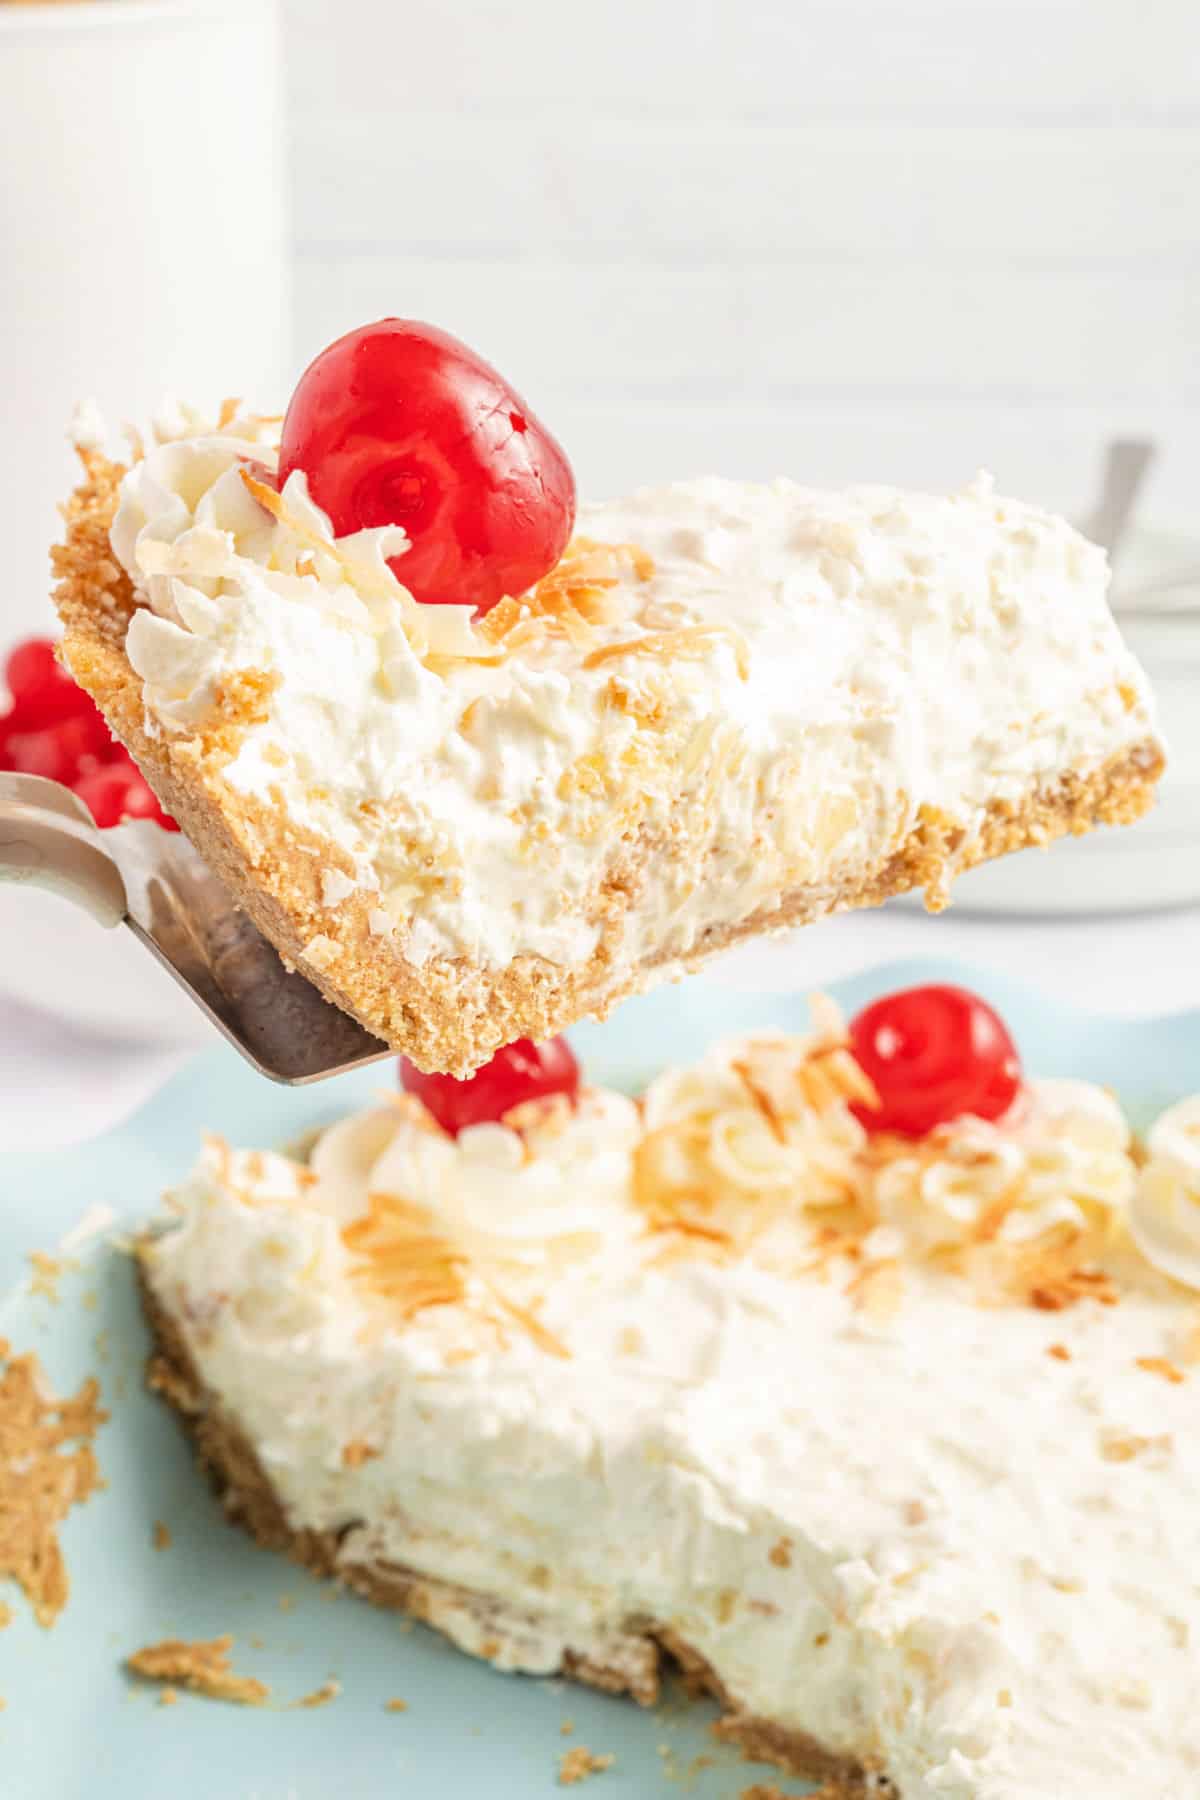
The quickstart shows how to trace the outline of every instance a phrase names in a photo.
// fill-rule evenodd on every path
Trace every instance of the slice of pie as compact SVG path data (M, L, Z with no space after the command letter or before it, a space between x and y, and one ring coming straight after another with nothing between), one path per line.
M696 480L581 509L566 553L528 591L489 607L418 603L401 583L409 538L391 524L335 535L300 469L279 486L278 422L226 415L217 428L191 420L126 468L89 446L57 560L67 660L171 812L263 933L336 1004L423 1067L465 1074L515 1037L542 1038L742 939L920 887L938 909L956 872L997 854L1140 816L1164 762L1148 687L1106 608L1107 561L1062 520L996 495L985 478L952 496Z
M914 1137L876 1124L903 1118L826 1005L811 1036L764 1035L728 1044L655 1080L641 1105L595 1088L530 1102L450 1135L412 1093L325 1130L305 1162L211 1143L142 1253L146 1300L158 1341L156 1379L195 1435L233 1516L265 1543L391 1607L406 1608L499 1669L564 1674L651 1702L669 1658L721 1702L724 1734L783 1766L915 1800L1103 1800L1196 1792L1200 1765L1193 1671L1200 1632L1197 1294L1159 1274L1134 1245L1126 1222L1139 1176L1123 1111L1107 1091L1071 1079L1024 1082L1007 1053L970 1093L988 1117L957 1115ZM894 1013L875 1039L902 1074L911 1049Z

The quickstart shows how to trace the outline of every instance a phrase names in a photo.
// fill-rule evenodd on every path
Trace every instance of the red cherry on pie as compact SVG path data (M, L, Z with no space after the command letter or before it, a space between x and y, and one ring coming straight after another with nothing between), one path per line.
M455 1136L468 1126L501 1120L510 1110L524 1102L562 1094L574 1102L579 1088L579 1066L566 1040L561 1035L538 1045L529 1039L519 1039L499 1050L492 1059L472 1076L461 1080L446 1074L423 1074L406 1058L400 1058L400 1080L402 1088L419 1099L445 1131Z
M67 785L85 801L98 827L108 828L128 819L150 819L168 831L178 831L125 749L114 740L98 708L56 660L52 639L32 638L19 643L5 660L4 675L13 697L10 708L0 716L0 769L37 776Z
M296 470L304 471L312 499L328 514L336 536L390 524L403 526L412 542L409 550L389 560L397 579L421 602L470 604L483 614L507 595L522 595L558 562L573 530L576 501L574 474L562 448L521 399L490 365L450 334L419 322L390 318L348 333L318 355L301 377L285 417L280 452L279 486Z
M910 988L884 997L864 1009L851 1022L849 1031L852 1053L879 1093L879 1109L857 1104L851 1109L867 1130L918 1137L964 1114L995 1121L1008 1110L1021 1088L1021 1068L1016 1048L1001 1018L981 997L953 984Z

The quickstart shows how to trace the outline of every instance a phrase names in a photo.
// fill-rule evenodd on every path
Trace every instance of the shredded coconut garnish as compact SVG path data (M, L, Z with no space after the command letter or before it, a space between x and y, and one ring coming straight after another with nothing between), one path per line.
M652 1228L742 1252L762 1240L781 1219L813 1214L836 1214L848 1241L864 1234L873 1221L864 1206L855 1164L865 1141L864 1130L848 1109L851 1100L869 1104L876 1098L871 1083L850 1054L840 1014L826 1002L814 1007L815 1030L807 1039L763 1035L718 1048L696 1068L669 1073L653 1085L646 1099L646 1132L635 1153L634 1193Z
M1179 1385L1185 1382L1187 1378L1184 1372L1167 1358L1162 1356L1143 1356L1136 1359L1137 1366L1144 1371L1157 1375L1174 1385Z
M929 1256L970 1276L984 1299L1022 1298L1043 1310L1060 1310L1088 1297L1111 1305L1118 1296L1114 1282L1095 1265L1121 1234L1135 1179L1128 1130L1118 1108L1095 1091L1072 1082L1044 1082L1019 1099L1012 1115L994 1124L972 1118L960 1119L916 1142L881 1134L870 1141L866 1155L867 1175L876 1216L901 1230L910 1251Z
M557 565L526 596L506 598L488 612L479 627L481 635L507 654L540 637L559 634L581 649L596 641L596 627L613 622L620 615L611 598L628 566L641 583L654 577L654 561L636 545L601 543L584 537L573 539Z
M806 1038L764 1034L715 1050L694 1068L668 1072L648 1091L645 1134L635 1154L635 1196L654 1231L691 1242L692 1252L722 1256L748 1253L777 1264L782 1253L771 1232L784 1221L808 1226L810 1250L794 1270L827 1273L841 1258L851 1260L848 1290L855 1304L872 1316L886 1316L900 1301L904 1260L927 1260L966 1276L984 1303L1022 1301L1043 1310L1060 1310L1085 1299L1113 1305L1119 1290L1099 1260L1121 1235L1134 1179L1127 1127L1114 1102L1079 1083L1043 1082L1021 1099L1013 1116L994 1124L963 1118L918 1140L867 1132L850 1108L870 1110L877 1100L872 1086L851 1054L838 1009L822 998L813 1003L814 1031Z
M515 1242L495 1234L461 1231L456 1242L441 1234L429 1210L392 1195L370 1193L367 1213L342 1228L343 1243L358 1260L355 1275L365 1288L388 1302L406 1320L430 1309L453 1305L465 1307L504 1336L505 1326L518 1326L541 1350L564 1359L569 1354L562 1342L540 1322L537 1313L540 1296L519 1300L509 1291L514 1279L529 1276L528 1252L537 1257L548 1279L563 1260L590 1254L598 1247L594 1234L568 1234L540 1241L523 1256Z
M328 531L328 522L309 498L303 476L294 471L281 492L243 466L239 476L248 494L273 518L277 528L267 568L281 573L314 577L335 586L339 578L368 606L376 629L387 629L398 617L413 650L420 656L432 655L455 660L489 660L495 653L470 625L470 607L420 605L394 574L387 559L403 554L411 542L401 526L375 527L336 540Z
M583 667L589 669L613 659L630 655L646 655L669 664L681 657L706 655L715 641L727 641L731 646L740 678L745 681L749 675L749 650L744 638L732 627L721 625L694 625L670 631L649 632L632 639L600 646L584 658Z

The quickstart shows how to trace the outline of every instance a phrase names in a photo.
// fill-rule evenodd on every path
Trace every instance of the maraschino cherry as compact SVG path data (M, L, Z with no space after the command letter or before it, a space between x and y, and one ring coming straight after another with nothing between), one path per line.
M1018 1094L1022 1078L1018 1053L1001 1018L980 996L954 985L927 985L899 991L870 1004L852 1020L849 1029L852 1054L876 1087L881 1104L877 1109L858 1103L851 1109L868 1131L918 1137L964 1114L994 1121L1006 1112Z
M54 725L91 707L91 702L56 658L53 641L47 638L35 637L20 642L9 654L4 665L4 676L13 702L5 719L9 733L29 733Z
M108 828L127 819L153 819L164 829L175 831L180 827L168 816L126 750L113 739L99 710L56 659L53 640L33 637L18 644L5 661L4 673L12 698L8 710L0 714L0 770L41 776L69 786L88 806L97 827Z
M150 819L167 831L178 831L179 827L175 820L166 814L156 796L131 759L121 758L84 775L74 784L74 791L88 806L97 827L105 829L129 820Z
M419 602L470 604L483 614L506 595L522 595L557 563L573 530L576 501L574 475L563 449L491 365L450 334L420 322L391 318L351 331L324 350L304 371L287 410L280 448L279 485L296 470L304 471L312 499L327 513L337 536L392 523L405 528L412 547L390 560L396 576Z
M525 1102L562 1094L573 1102L578 1094L580 1068L565 1038L558 1036L538 1045L529 1039L519 1039L500 1049L491 1060L470 1077L461 1080L446 1074L423 1074L406 1058L400 1058L400 1081L404 1090L418 1098L446 1132L456 1137L467 1126L500 1121L509 1111Z

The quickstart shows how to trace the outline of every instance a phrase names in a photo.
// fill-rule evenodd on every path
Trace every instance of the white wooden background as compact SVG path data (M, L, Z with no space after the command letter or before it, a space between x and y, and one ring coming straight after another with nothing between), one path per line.
M1200 515L1200 0L286 0L293 163L297 357L304 358L342 330L386 311L430 318L460 333L498 363L564 440L589 493L705 470L830 482L872 478L954 485L986 462L1007 488L1068 506L1084 499L1106 434L1150 431L1166 449L1148 504L1163 517Z

